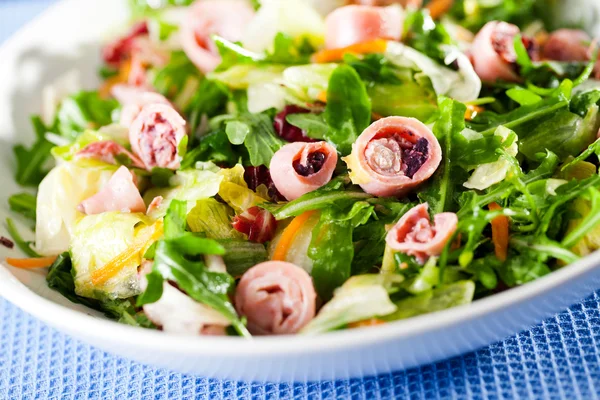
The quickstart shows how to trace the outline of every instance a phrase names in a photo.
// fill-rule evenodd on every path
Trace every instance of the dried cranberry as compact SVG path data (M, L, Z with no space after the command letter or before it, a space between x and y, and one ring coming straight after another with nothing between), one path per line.
M264 166L260 166L258 167L245 167L244 179L251 190L256 191L257 187L262 184L266 186L268 191L269 196L272 201L284 201L286 200L279 192L275 186L271 178L270 172L268 168Z
M118 67L121 62L129 58L131 51L133 41L136 37L148 34L149 32L147 23L143 21L134 25L126 36L120 38L106 45L102 51L102 57L106 64Z
M314 174L320 171L324 164L326 160L326 156L323 152L319 151L308 154L307 161L306 165L301 164L300 160L295 160L293 163L293 167L298 174L306 177L307 176Z
M248 240L257 243L263 243L272 239L275 233L277 222L274 216L268 211L255 206L247 210L241 214L235 217L232 223L233 228L239 232L246 234L248 236Z
M403 156L402 161L404 165L405 169L404 174L408 177L412 179L414 175L421 167L425 163L427 159L429 149L429 145L428 141L424 138L420 138L415 144L412 148L403 150Z
M308 137L304 131L299 128L292 125L287 122L286 118L288 114L310 113L310 111L295 105L288 105L281 112L277 114L274 120L274 127L277 134L283 139L289 142L313 142L314 140Z

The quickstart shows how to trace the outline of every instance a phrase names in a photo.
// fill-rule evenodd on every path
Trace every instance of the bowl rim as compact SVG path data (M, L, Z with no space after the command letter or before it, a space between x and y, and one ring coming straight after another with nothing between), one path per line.
M80 336L115 342L138 348L141 343L158 351L189 353L222 357L303 355L363 347L383 341L397 340L458 325L540 296L546 292L584 275L600 264L600 250L571 264L529 283L475 301L469 304L373 327L343 330L316 335L291 335L260 337L255 336L250 339L235 337L223 337L180 335L125 325L108 319L100 318L60 305L32 291L12 274L11 267L0 261L0 295L26 312L51 325ZM18 46L22 34L42 19L77 0L59 0L23 26L0 46L0 56Z

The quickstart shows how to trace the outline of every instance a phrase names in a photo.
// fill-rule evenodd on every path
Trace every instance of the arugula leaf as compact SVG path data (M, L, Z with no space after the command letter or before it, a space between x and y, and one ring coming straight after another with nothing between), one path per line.
M250 268L268 259L268 254L263 244L250 242L246 240L230 239L222 239L217 241L225 249L225 253L223 257L228 273L234 277L240 277Z
M462 26L474 32L479 31L487 22L494 21L504 21L516 24L522 26L537 19L536 4L537 0L517 0L489 1L477 0L473 1L467 0L455 0L449 14ZM548 2L540 2L544 5Z
M442 46L454 44L452 39L442 24L438 24L430 17L428 9L422 9L411 12L407 15L404 24L404 36L407 44L420 52L443 64L446 54Z
M532 257L529 255L511 255L506 261L497 267L497 271L500 277L505 284L510 287L521 285L530 282L548 274L551 272L550 268L536 257Z
M190 60L183 51L176 51L170 54L169 62L164 66L153 71L152 77L152 86L159 92L174 102L180 109L185 110L189 107L190 99L184 99L180 97L187 85L193 84L198 85L202 77L198 69ZM198 96L200 89L198 88L195 95ZM200 95L207 96L204 92Z
M199 145L186 153L181 163L181 169L191 168L199 161L210 161L216 163L231 165L236 164L240 157L233 149L224 129L220 129L202 137Z
M15 174L15 179L18 184L22 186L38 186L44 177L49 171L46 167L46 163L51 154L50 152L54 145L45 139L45 135L48 130L44 125L40 117L36 115L30 118L36 135L36 140L30 149L20 144L13 147L13 151L17 162L17 170Z
M187 6L193 3L194 0L128 0L129 5L132 15L133 19L141 19L141 18L155 15L160 10L170 6Z
M8 218L6 220L6 226L8 232L19 249L32 258L41 257L40 255L31 248L31 242L28 242L23 239L17 229L12 219Z
M578 222L577 226L568 233L562 240L562 245L567 248L570 248L576 245L579 241L600 224L600 192L597 188L593 187L587 190L583 197L590 201L589 202L590 210L587 215L584 215L582 220ZM569 262L574 262L570 260L563 260Z
M10 196L8 200L11 211L15 212L22 215L26 218L36 221L36 203L37 201L36 197L28 193L18 193Z
M363 130L367 128L371 121L371 103L364 84L354 69L345 65L341 65L335 69L330 78L327 93L327 104L324 117L329 127L326 139L335 145L342 155L350 154L352 145Z
M49 287L57 291L73 303L78 303L88 307L102 312L108 317L130 325L151 328L156 328L141 312L137 312L131 300L127 299L120 299L103 301L82 297L75 294L75 286L73 278L71 259L67 251L59 256L49 269L46 279Z
M267 53L265 61L276 64L308 64L310 60L310 56L315 52L315 50L305 35L299 41L290 36L281 32L278 32L274 39L273 50Z
M440 117L434 127L433 131L439 142L442 148L442 163L436 172L427 189L419 194L421 198L429 203L430 211L433 215L453 209L453 198L456 187L459 183L453 179L453 173L454 167L452 161L455 156L453 148L454 144L454 137L462 132L465 126L464 117L466 110L466 106L461 103L445 97L441 96L439 101Z
M324 140L328 134L329 127L325 121L323 114L303 113L298 113L294 114L287 114L286 121L292 125L302 129L309 138Z
M112 113L117 109L119 105L117 101L113 99L103 99L97 91L82 91L66 98L62 101L57 111L55 127L56 131L61 135L71 140L73 140L87 129L96 129L108 125L112 122Z
M157 242L152 272L146 276L148 283L146 291L139 296L136 302L138 306L158 301L162 295L164 280L173 281L189 296L195 300L207 305L221 313L229 319L236 330L243 336L251 335L240 320L228 296L234 285L234 280L229 274L210 272L204 263L198 257L205 254L225 255L225 248L215 241L211 239L202 238L185 231L186 227L187 205L186 201L172 200L164 220L164 239Z
M218 114L226 105L228 98L229 90L221 83L217 81L205 79L200 82L199 87L190 101L185 110L189 116L188 120L191 132L196 132L202 121L202 118L209 118Z

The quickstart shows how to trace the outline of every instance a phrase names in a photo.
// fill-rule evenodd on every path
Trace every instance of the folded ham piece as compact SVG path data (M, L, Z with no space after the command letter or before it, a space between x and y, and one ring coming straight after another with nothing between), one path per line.
M112 211L127 212L146 212L146 207L135 182L135 175L131 172L125 166L121 166L112 176L108 182L103 186L99 192L84 201L77 207L78 211L82 212L88 215Z
M400 40L403 28L403 13L400 6L378 7L359 5L348 5L350 6L340 7L329 14L326 19L326 31L325 35L326 43L326 47L330 49L346 47L355 44L378 39Z
M186 135L185 121L171 105L153 103L149 105L144 106L131 125L129 132L129 137L132 149L136 155L138 155L148 170L158 167L172 169L177 169L180 165L180 157L178 153L178 146Z
M350 176L353 182L360 185L365 192L378 196L400 196L406 193L430 177L438 167L441 161L442 153L439 143L430 129L417 119L404 117L388 117L379 120L370 125L359 137L353 145L350 156L343 158L351 172Z
M550 34L543 48L543 57L550 60L570 62L568 61L590 61L595 44L592 38L585 31L574 29L560 29ZM595 66L594 73L595 79L600 79L600 58Z
M336 149L326 142L317 142L311 143L298 142L285 145L273 155L270 165L270 169L271 177L278 191L289 201L293 200L326 184L330 181L336 166L338 157Z
M493 82L499 80L518 82L520 78L516 71L516 53L514 49L514 37L520 33L519 28L515 25L504 22L493 21L486 24L475 37L470 51L472 63L476 73L484 81ZM535 60L534 52L535 42L523 37L523 42Z
M434 216L434 223L431 224L430 217L428 213L428 204L424 203L413 208L406 213L387 234L386 243L392 250L416 257L417 261L423 265L429 257L440 255L446 244L452 237L457 228L458 220L456 214L448 212L438 214Z
M257 265L248 270L242 277L237 287L235 301L237 312L248 319L248 328L251 333L257 335L284 334L292 334L297 332L314 318L316 295L311 278L302 268L290 263L279 261L269 261Z
M144 106L151 104L161 104L172 105L162 94L150 91L147 89L129 85L119 84L111 88L111 93L122 106L120 118L120 124L126 127L130 127L133 122Z
M221 61L218 51L210 36L216 34L228 40L235 42L241 40L246 27L254 15L254 11L245 0L206 0L204 1L196 1L189 9L188 14L181 27L181 38L184 51L197 68L204 73L208 73L214 70Z

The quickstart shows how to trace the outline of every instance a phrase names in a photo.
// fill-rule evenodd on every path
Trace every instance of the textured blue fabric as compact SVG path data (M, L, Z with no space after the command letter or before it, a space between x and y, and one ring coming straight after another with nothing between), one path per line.
M600 363L598 342L600 338L600 295L596 294L587 300L525 332L476 352L442 362L402 372L360 379L334 381L285 383L251 383L215 380L180 374L147 366L107 354L58 332L0 298L0 399L164 399L168 398L201 399L306 399L328 399L341 398L364 399L511 399L516 398L547 399L596 399L600 390ZM19 27L54 1L50 0L0 0L0 43Z

